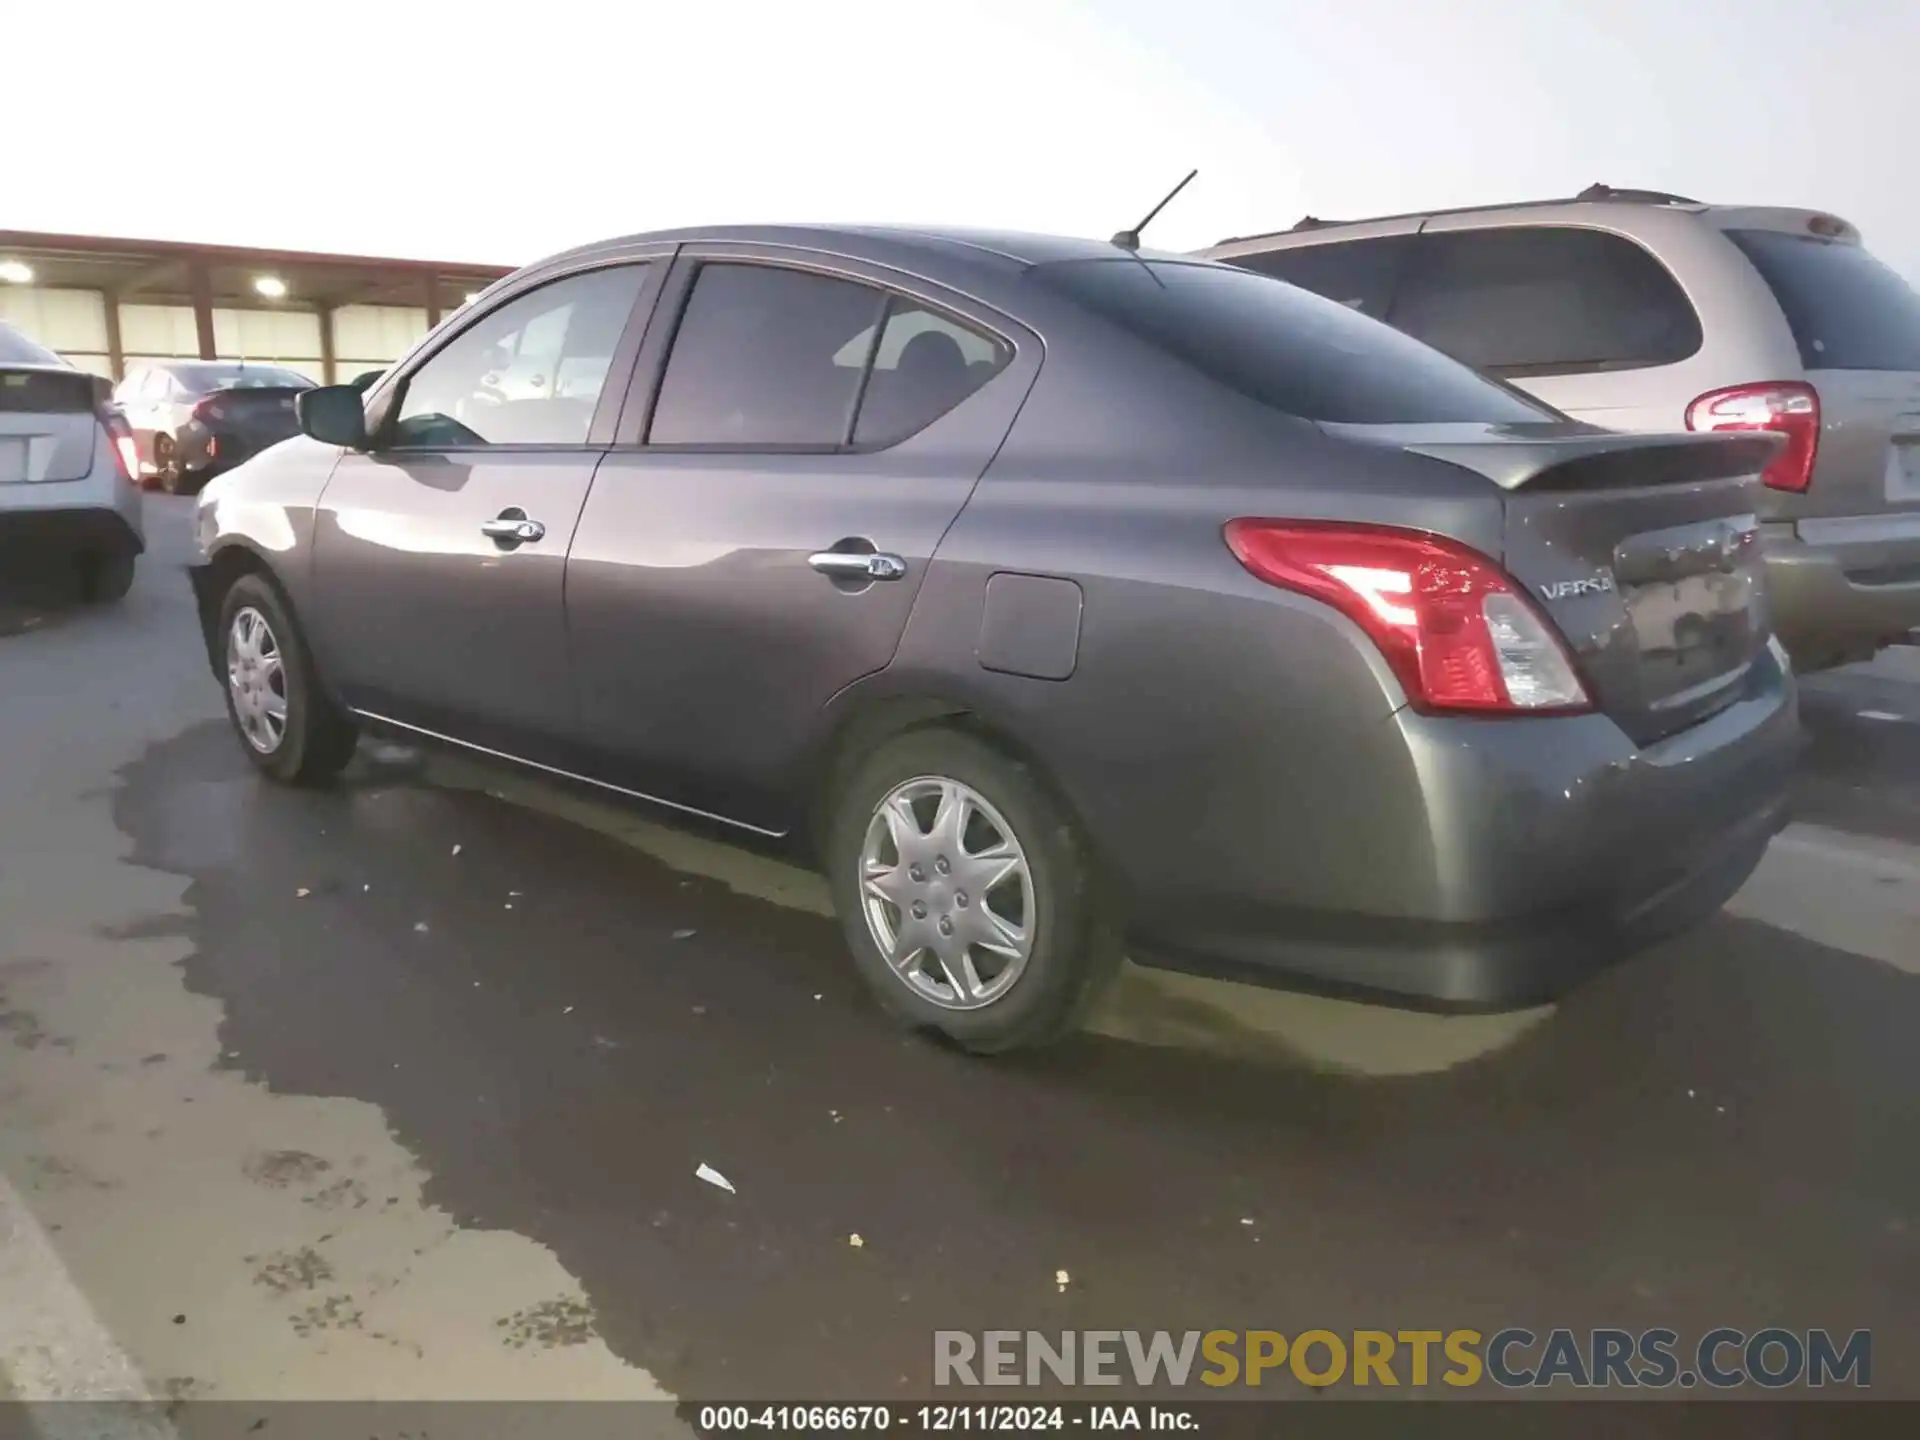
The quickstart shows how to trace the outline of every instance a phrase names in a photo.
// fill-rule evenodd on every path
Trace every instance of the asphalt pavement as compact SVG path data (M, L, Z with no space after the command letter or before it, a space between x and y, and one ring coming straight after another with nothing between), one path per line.
M184 580L187 502L150 499L151 551L129 603L111 612L13 611L0 640L0 1210L11 1196L33 1253L12 1263L35 1297L0 1299L0 1366L16 1389L69 1390L92 1375L185 1397L599 1395L885 1399L929 1394L935 1329L1479 1328L1872 1328L1876 1394L1920 1396L1920 697L1914 654L1810 681L1799 817L1729 912L1538 1012L1448 1019L1132 971L1090 1033L1044 1055L983 1063L891 1028L862 993L812 877L495 768L402 752L369 755L336 791L301 794L256 782L225 726ZM79 1337L48 1345L47 1313Z

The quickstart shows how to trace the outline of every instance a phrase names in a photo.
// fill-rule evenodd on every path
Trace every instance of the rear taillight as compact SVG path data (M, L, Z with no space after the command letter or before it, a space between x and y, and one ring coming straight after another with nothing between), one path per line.
M1732 387L1703 394L1689 405L1686 414L1687 429L1700 432L1759 431L1783 434L1787 442L1760 474L1767 487L1802 494L1810 485L1822 429L1819 396L1812 386L1802 382L1777 382Z
M1239 561L1259 579L1329 604L1360 626L1383 653L1415 709L1432 713L1564 713L1589 709L1591 702L1555 629L1495 562L1469 547L1426 533L1389 527L1239 518L1226 525L1225 539Z
M110 440L122 477L129 481L137 480L139 469L138 449L133 431L123 415L115 408L100 411L99 419Z

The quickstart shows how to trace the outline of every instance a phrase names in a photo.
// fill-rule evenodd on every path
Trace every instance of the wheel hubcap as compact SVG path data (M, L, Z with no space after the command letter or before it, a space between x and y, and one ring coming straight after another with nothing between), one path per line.
M1018 981L1030 955L1035 918L1032 876L1025 854L1010 825L984 797L962 783L941 777L917 777L894 788L876 808L868 826L860 860L863 908L872 938L899 978L920 997L949 1010L978 1009L999 999Z
M284 740L288 714L288 698L282 653L266 618L257 610L247 606L236 613L228 635L226 651L230 697L239 728L250 745L261 754L272 754Z

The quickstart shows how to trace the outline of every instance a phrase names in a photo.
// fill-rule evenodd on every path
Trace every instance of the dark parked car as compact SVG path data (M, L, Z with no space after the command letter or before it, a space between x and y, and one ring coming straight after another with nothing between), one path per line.
M298 432L293 397L314 386L310 379L285 367L236 361L166 361L133 366L114 394L134 429L144 476L152 476L167 493L192 493L214 474Z
M193 581L239 740L258 768L284 781L321 782L345 765L363 726L448 742L805 848L827 872L858 965L893 1012L984 1052L1040 1043L1072 1027L1128 951L1138 960L1444 1007L1509 1007L1548 999L1597 966L1708 916L1746 879L1780 823L1797 734L1795 685L1770 630L1756 549L1755 488L1777 436L1615 435L1576 423L1335 302L1223 265L1066 239L874 229L771 228L642 235L532 265L425 341L370 389L317 388L299 400L306 436L213 483L201 499Z

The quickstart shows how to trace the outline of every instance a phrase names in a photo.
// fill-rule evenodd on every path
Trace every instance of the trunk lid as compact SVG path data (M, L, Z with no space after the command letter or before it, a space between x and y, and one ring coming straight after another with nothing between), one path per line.
M92 469L97 427L95 381L91 375L63 366L31 364L0 364L0 485L71 481L85 478Z
M1571 425L1533 427L1368 427L1372 438L1482 474L1504 491L1504 567L1563 634L1593 701L1638 743L1650 743L1699 722L1737 699L1772 634L1758 540L1759 473L1782 442L1773 434L1621 435Z
M237 435L258 448L289 437L298 431L294 400L304 387L246 386L208 393L198 404L196 412L209 428Z

